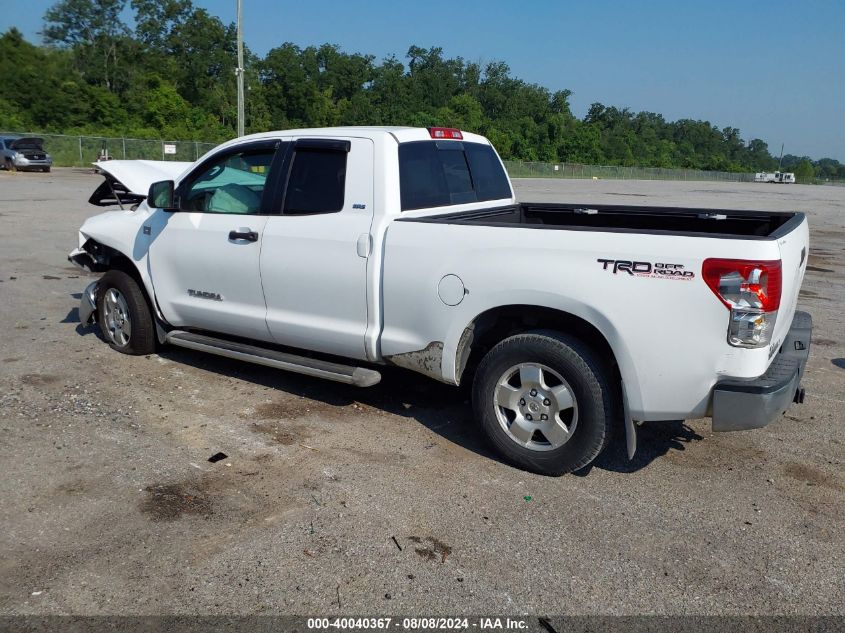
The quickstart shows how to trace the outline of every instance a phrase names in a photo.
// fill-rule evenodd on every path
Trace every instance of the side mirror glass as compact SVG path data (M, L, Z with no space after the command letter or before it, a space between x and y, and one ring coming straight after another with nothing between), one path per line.
M148 206L152 208L158 208L171 211L178 210L175 203L174 184L173 180L154 182L150 187L147 198Z

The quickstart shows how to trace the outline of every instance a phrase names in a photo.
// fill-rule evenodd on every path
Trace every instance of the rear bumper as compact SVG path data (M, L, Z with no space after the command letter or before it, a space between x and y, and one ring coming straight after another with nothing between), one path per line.
M790 329L780 349L765 374L755 379L747 380L731 379L717 383L713 389L712 422L713 431L729 431L759 428L767 425L786 411L792 402L803 402L803 391L800 386L809 353L812 330L812 316L805 312L796 312Z

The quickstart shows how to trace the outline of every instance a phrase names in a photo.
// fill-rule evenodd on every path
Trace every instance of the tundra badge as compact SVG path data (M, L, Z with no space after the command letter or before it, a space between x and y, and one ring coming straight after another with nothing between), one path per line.
M222 298L220 294L211 292L194 290L195 289L187 289L188 295L193 297L213 300L218 301L222 301Z

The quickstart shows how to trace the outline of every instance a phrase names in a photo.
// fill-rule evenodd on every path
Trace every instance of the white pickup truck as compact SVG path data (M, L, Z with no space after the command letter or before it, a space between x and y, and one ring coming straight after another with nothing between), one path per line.
M192 164L113 161L99 164L107 179L90 200L97 204L132 204L132 208L100 214L85 221L70 260L103 276L83 291L80 310L82 323L96 319L109 346L126 354L148 354L167 343L365 387L378 383L383 365L401 366L450 384L472 381L474 414L486 436L509 461L538 473L561 474L585 467L605 448L614 426L623 421L631 456L637 423L711 416L714 431L761 428L804 397L800 382L809 351L812 320L795 308L808 257L808 226L804 214L673 208L517 203L501 160L485 137L453 129L353 127L281 131L248 136L225 143Z

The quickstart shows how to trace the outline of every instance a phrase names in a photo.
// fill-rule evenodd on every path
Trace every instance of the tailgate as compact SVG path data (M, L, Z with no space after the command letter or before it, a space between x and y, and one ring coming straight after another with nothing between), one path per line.
M809 230L807 220L804 216L802 222L792 230L784 235L777 237L782 265L782 290L780 307L772 339L774 350L779 348L787 334L794 315L809 256Z

